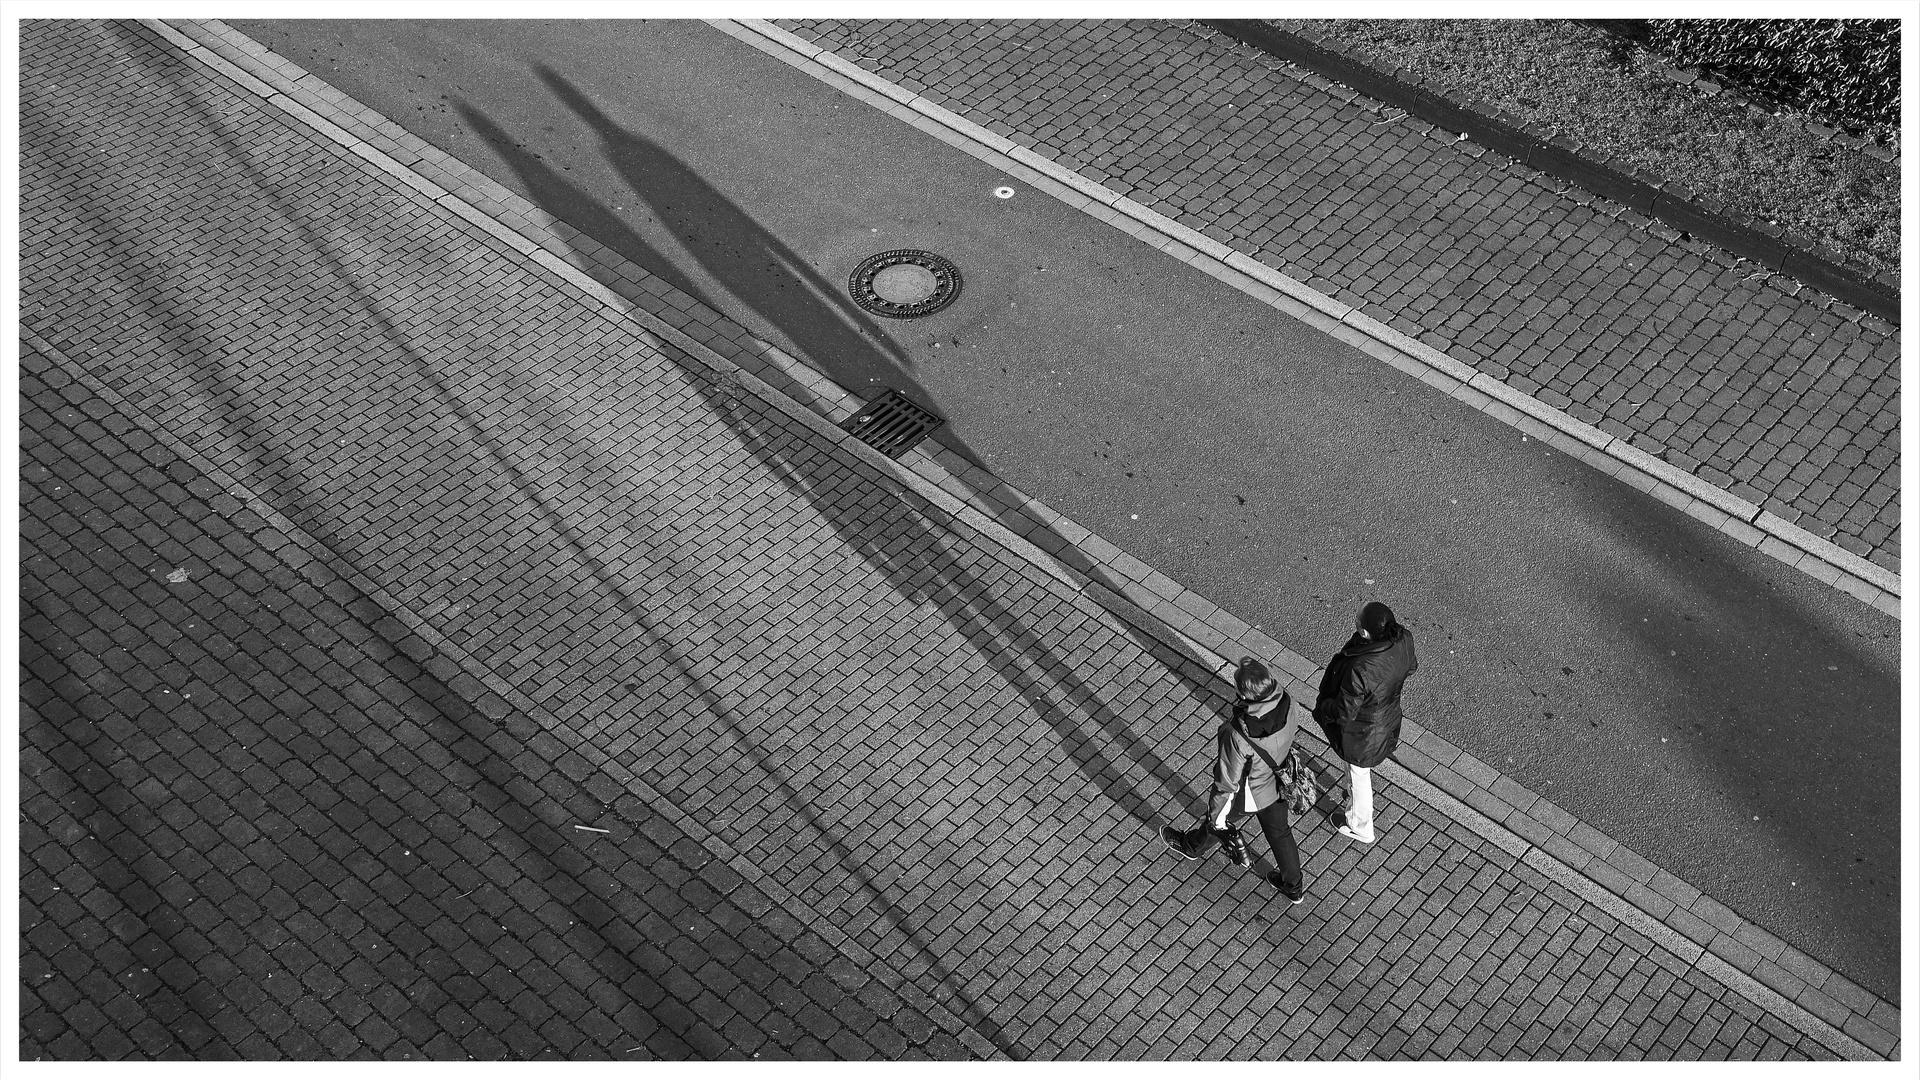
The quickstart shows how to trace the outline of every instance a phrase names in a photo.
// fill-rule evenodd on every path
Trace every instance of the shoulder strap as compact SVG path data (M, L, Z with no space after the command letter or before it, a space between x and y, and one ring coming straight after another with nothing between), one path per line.
M1276 763L1270 754L1254 740L1249 739L1249 744L1260 756L1275 773L1277 776L1280 770L1280 765Z

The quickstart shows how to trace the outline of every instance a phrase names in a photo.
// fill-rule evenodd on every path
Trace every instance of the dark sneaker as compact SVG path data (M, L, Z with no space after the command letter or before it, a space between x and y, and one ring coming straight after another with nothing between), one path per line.
M1251 858L1246 844L1237 827L1231 826L1216 833L1229 860L1237 867L1245 868L1251 866Z
M1296 905L1303 902L1305 894L1304 886L1297 890L1289 890L1284 884L1278 870L1267 874L1267 881L1280 891L1291 903Z
M1170 826L1164 826L1161 831L1161 838L1164 844L1177 854L1188 860L1196 860L1200 857L1190 853L1185 845L1183 833Z

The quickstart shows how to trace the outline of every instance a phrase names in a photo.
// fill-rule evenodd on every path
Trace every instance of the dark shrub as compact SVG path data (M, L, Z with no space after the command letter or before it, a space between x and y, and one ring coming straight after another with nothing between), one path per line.
M1734 20L1647 20L1647 45L1678 67L1703 66L1751 91L1785 104L1853 125L1898 125L1900 98L1900 23L1893 19L1790 20L1778 19L1742 19Z

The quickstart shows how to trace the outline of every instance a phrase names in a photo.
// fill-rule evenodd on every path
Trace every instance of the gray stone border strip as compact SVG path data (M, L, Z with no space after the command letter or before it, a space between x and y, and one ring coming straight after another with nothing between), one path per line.
M1717 244L1729 252L1821 290L1864 314L1897 324L1900 320L1900 286L1892 274L1879 274L1808 238L1723 207L1715 200L1612 161L1562 135L1532 125L1404 68L1390 72L1376 67L1358 51L1328 37L1281 27L1259 19L1201 20L1207 28L1278 59L1399 108L1443 130L1463 133L1500 154Z
M1900 619L1900 576L1786 521L1761 508L1505 384L1149 208L762 19L708 19L707 23L1137 238L1243 292L1305 322L1683 512L1894 617Z
M757 342L765 368L751 373L645 310L549 249L570 243L591 252L595 271L616 276L631 268L551 216L215 20L180 21L182 29L146 22L197 59L230 57L285 103L289 121L313 117L318 131L471 224L473 234L534 261L615 316L708 366L844 448L927 503L936 520L964 524L1140 630L1226 677L1234 655L1273 657L1296 694L1313 694L1318 666L948 450L912 452L896 463L844 434L832 417L848 415L859 400L773 347ZM1898 1009L1755 925L1409 718L1404 724L1401 748L1381 773L1477 834L1554 878L1584 883L1576 893L1847 1058L1874 1058L1898 1050ZM355 129L375 134L415 156L414 181L399 177L409 169ZM714 836L710 849L758 885L726 844ZM805 404L782 393L774 379L802 390ZM710 836L694 822L675 820L689 835ZM566 229L570 240L556 243L553 229ZM608 763L611 776L629 775L615 763ZM487 213L461 197L469 192Z
M69 375L144 427L171 451L188 461L288 540L274 550L284 560L289 546L304 556L296 569L316 588L325 588L329 577L344 580L391 614L412 633L593 766L697 842L755 888L799 918L809 928L984 1059L1005 1057L994 1045L945 1004L930 997L892 967L846 935L797 896L764 875L746 857L590 741L574 734L566 724L458 645L441 635L428 620L268 504L209 458L202 448L187 443L23 323L19 333L37 350L63 365ZM297 102L262 98L373 164L375 150ZM210 50L160 20L138 20L188 55L225 75L230 72ZM749 388L789 413L825 425L818 417L756 381ZM510 231L488 219L484 233L502 241ZM553 265L524 250L525 239L511 233L518 243L508 245L553 270ZM592 793L610 806L618 799L615 792L602 788ZM733 366L706 349L693 345L719 364L708 364L724 371ZM579 272L568 266L565 280L579 287ZM478 226L478 210L460 215ZM316 575L306 568L318 565L327 575ZM381 170L393 176L395 166L380 165ZM234 80L244 88L259 93L244 80ZM451 195L435 200L445 206ZM429 189L409 184L428 195ZM595 293L607 292L595 283Z

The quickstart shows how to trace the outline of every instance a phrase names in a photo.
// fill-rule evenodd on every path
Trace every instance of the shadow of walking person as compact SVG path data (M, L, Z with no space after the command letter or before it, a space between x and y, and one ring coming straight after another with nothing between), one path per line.
M676 244L737 300L776 326L803 349L816 368L856 395L870 399L883 387L895 388L940 413L937 401L908 371L913 361L873 321L802 257L672 153L653 140L616 122L580 88L546 66L536 66L533 71L600 139L603 157L670 231ZM580 214L593 238L645 267L668 266L668 282L685 281L689 275L675 267L671 257L606 209L590 192L572 183L469 102L455 101L459 115L497 150L543 207L555 215ZM1121 597L1138 586L1085 557L1069 539L1029 519L1014 520L996 499L981 492L972 502L1055 557ZM969 447L950 419L930 437L978 466L983 459ZM1167 646L1121 621L1127 632L1150 652ZM1193 700L1225 717L1225 705L1197 689Z
M877 513L871 498L849 499L839 477L823 474L816 455L805 454L779 416L749 406L749 398L705 367L668 353L689 375L715 416L726 421L762 467L813 506L842 539L904 595L921 597L932 606L1053 726L1079 770L1129 814L1149 826L1162 819L1152 804L1122 782L1123 765L1083 729L1073 714L1086 709L1127 759L1146 769L1166 791L1179 793L1190 806L1202 797L1179 771L1171 767L1046 640L993 598L992 586L949 550L936 529L916 511ZM591 202L591 197L522 148L512 137L469 103L457 103L463 117L493 142L530 191L545 192L566 207ZM783 260L796 257L736 209L711 206L725 200L692 174L658 147L639 137L603 128L603 137L630 155L645 153L684 190L698 189L714 217L742 221ZM568 409L538 409L553 445L576 444L567 457L585 462L598 456L584 434L560 429ZM604 240L617 250L646 248L648 242L608 215L601 226L618 231ZM1218 689L1187 683L1190 698L1224 715ZM676 561L669 544L647 554L665 569ZM1179 664L1166 644L1138 637L1145 647ZM569 86L572 106L608 122ZM610 461L587 471L598 478L619 475ZM536 381L528 380L522 392L543 394Z
M739 303L753 310L790 338L808 360L841 385L869 398L881 387L898 388L926 405L934 400L908 372L914 361L881 327L802 257L668 150L652 140L613 121L579 88L543 65L534 70L560 100L598 134L604 158L669 231L675 243ZM643 254L643 266L669 261L613 218L610 246ZM461 113L491 139L499 130L463 103ZM593 205L584 194L573 205Z

